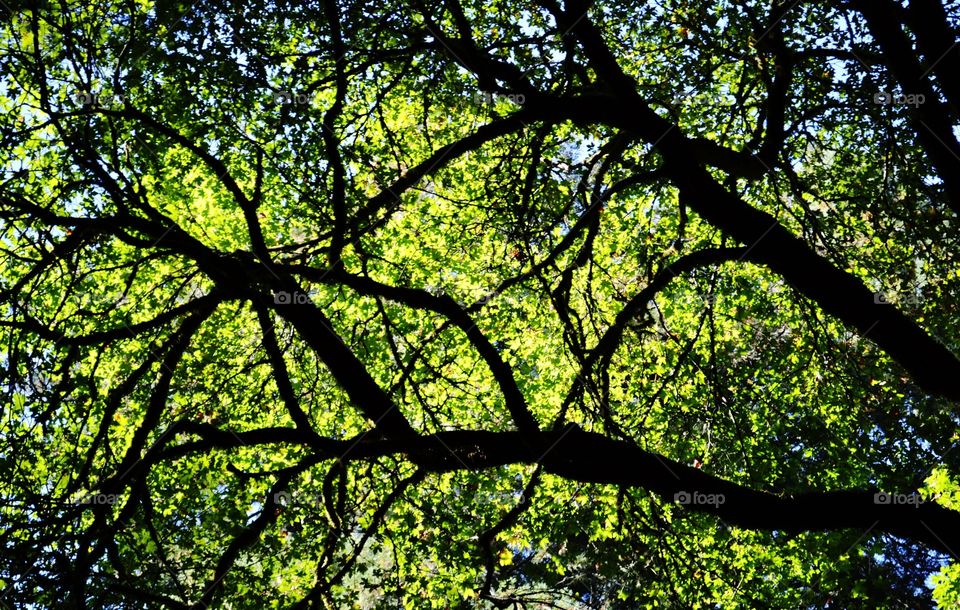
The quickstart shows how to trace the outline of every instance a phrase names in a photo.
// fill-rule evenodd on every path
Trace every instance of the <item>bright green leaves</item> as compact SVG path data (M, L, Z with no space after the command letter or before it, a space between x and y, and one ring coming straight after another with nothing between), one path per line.
M872 343L790 289L790 280L749 261L755 244L734 244L679 200L661 162L692 163L651 146L603 103L614 88L577 32L559 30L549 11L505 2L380 7L372 3L330 3L340 28L320 5L182 3L68 4L33 23L21 12L2 25L0 285L3 293L0 533L13 549L0 577L40 567L18 587L35 605L80 587L102 607L126 604L116 583L194 604L229 562L211 603L238 608L289 607L312 592L330 608L491 608L482 594L564 608L915 607L917 584L943 566L919 546L859 531L789 534L735 529L642 491L544 476L527 492L535 464L420 473L413 483L412 450L379 437L362 411L379 393L342 389L369 376L418 433L483 430L493 434L514 428L505 400L511 385L544 429L565 420L756 490L906 489L936 463L924 493L950 509L957 503L953 406L919 389ZM863 106L877 66L832 56L864 41L849 39L842 18L824 5L795 5L777 19L768 2L593 4L586 17L635 81L638 95L679 134L762 155L769 168L750 180L710 166L708 178L775 219L838 269L849 271L877 293L876 311L896 307L955 347L960 285L954 222L899 109ZM283 319L292 298L313 306L363 368L335 375L323 348ZM201 304L213 309L177 359L167 360L180 326ZM693 252L742 245L749 249L677 272L670 271ZM943 606L955 602L956 566L945 566L931 581ZM274 264L252 257L249 222L259 225ZM72 498L110 488L107 505L79 505ZM564 114L578 98L598 99L598 108ZM268 351L262 326L274 326L279 355ZM329 270L331 245L342 240L341 267ZM416 292L381 294L365 280ZM639 294L647 296L626 319L619 316ZM295 281L304 292L279 297Z

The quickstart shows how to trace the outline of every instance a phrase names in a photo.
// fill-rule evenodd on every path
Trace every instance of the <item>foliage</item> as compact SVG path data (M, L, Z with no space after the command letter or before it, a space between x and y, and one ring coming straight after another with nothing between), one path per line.
M960 486L960 223L960 5L936 0L729 1L384 3L352 0L209 2L57 0L6 5L0 11L0 284L4 410L0 428L0 602L11 608L946 608L960 605Z

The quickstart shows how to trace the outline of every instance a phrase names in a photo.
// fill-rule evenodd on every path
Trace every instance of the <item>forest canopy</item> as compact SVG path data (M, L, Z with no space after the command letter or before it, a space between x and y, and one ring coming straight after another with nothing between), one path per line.
M631 608L959 608L960 600L960 3L950 0L373 1L4 0L0 13L0 608L626 609Z

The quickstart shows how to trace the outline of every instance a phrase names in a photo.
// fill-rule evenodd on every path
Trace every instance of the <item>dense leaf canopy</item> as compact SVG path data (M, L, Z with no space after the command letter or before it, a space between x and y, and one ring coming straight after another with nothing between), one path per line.
M8 0L0 5L0 381L0 604L10 608L957 608L960 597L960 275L960 3L952 0L655 0L587 3L582 0L309 1Z

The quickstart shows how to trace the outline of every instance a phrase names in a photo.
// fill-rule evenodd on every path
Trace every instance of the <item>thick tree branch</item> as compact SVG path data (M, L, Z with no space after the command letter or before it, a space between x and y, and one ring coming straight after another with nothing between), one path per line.
M642 450L634 444L585 431L572 423L559 429L529 434L519 432L449 431L403 439L380 439L364 437L335 445L336 449L317 459L363 460L402 454L413 463L430 472L441 472L492 468L513 464L540 464L544 472L575 481L641 488L672 502L689 498L688 509L716 516L731 525L753 530L792 532L855 529L887 533L919 542L945 553L960 550L960 514L911 495L911 503L885 502L877 489L797 492L779 495L751 488L714 476L661 455ZM226 443L228 433L218 432ZM181 453L173 447L171 457ZM886 490L910 493L915 490ZM347 448L344 453L337 453L338 448Z
M868 25L870 32L882 50L886 64L907 95L923 95L926 101L914 110L913 123L917 138L937 169L937 174L943 182L951 207L960 215L960 144L955 136L948 109L939 101L939 97L925 76L931 71L925 70L916 59L912 44L896 16L901 13L901 6L889 0L850 0L850 5L862 14ZM958 77L955 73L945 82L955 84L952 88L948 86L945 91L955 92ZM948 62L952 59L949 55L945 58Z
M960 360L913 321L891 305L878 304L874 293L868 290L859 279L840 269L819 255L768 214L751 206L716 183L704 169L691 167L684 159L682 149L664 151L667 162L667 172L679 190L682 201L712 224L748 247L750 260L767 266L803 294L817 303L823 310L850 325L879 346L911 373L916 383L930 393L960 401Z
M414 434L413 428L390 398L371 376L364 365L333 329L332 322L312 303L291 302L283 304L269 303L281 318L290 323L324 363L355 406L384 434L397 437L410 436ZM290 294L307 294L298 284L285 285Z
M465 309L448 295L434 295L421 289L391 286L366 277L353 275L340 270L324 271L299 266L284 268L292 272L300 273L306 278L333 284L343 284L364 295L377 295L419 309L433 311L442 315L464 332L470 342L485 361L504 396L506 405L518 429L525 432L536 432L539 428L539 424L529 411L526 401L517 385L512 368L503 359L488 338L477 326Z

